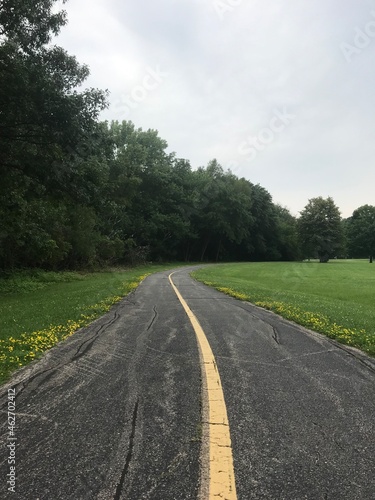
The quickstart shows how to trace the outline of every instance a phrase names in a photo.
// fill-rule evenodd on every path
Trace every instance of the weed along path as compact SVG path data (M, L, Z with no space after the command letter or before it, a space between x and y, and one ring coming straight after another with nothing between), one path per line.
M151 275L130 295L116 305L104 316L51 350L39 361L15 374L11 380L0 388L1 408L0 498L42 499L156 499L310 499L371 500L375 489L374 462L375 360L245 302L241 302L193 280L186 268ZM16 494L7 491L14 481Z

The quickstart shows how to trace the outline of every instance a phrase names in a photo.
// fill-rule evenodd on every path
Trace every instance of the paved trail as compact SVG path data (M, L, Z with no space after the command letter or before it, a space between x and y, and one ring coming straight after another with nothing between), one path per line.
M36 500L123 499L135 500L146 499L165 500L197 498L202 470L208 471L206 441L201 455L202 415L202 381L199 350L193 327L168 279L169 273L163 272L147 278L135 292L112 309L108 314L52 350L39 362L20 372L6 385L0 388L0 399L3 418L1 423L0 498ZM237 495L237 499L320 500L373 500L375 490L374 459L375 361L341 346L246 303L237 301L192 280L185 268L173 274L173 281L200 324L210 345L221 380L228 418ZM16 389L17 438L16 459L16 494L6 493L6 476L9 471L6 416L8 388Z

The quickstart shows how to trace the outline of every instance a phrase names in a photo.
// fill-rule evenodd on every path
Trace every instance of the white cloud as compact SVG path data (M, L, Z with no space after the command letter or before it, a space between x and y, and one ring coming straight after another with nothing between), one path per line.
M276 201L288 206L297 214L312 196L332 196L346 217L364 202L374 204L372 163L374 155L372 132L375 126L373 85L375 74L375 39L348 64L340 47L343 42L351 43L357 26L362 27L372 20L371 11L375 9L375 0L333 0L329 2L303 2L299 0L269 1L251 0L240 2L220 19L214 9L212 0L70 0L66 6L70 22L63 30L58 42L91 68L91 75L87 85L110 89L112 106L102 117L109 119L131 119L137 127L156 128L178 156L190 159L194 167L204 165L214 157L225 166L231 165L237 175L242 175L268 189ZM285 107L297 117L251 162L237 153L239 145L248 135L256 135L269 124L275 109ZM124 117L119 102L142 83L149 67L158 67L168 75Z

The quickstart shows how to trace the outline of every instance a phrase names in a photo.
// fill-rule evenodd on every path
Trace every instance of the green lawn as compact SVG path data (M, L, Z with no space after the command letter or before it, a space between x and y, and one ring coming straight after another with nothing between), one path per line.
M108 311L110 307L134 289L144 277L151 273L176 267L176 264L142 266L127 270L121 269L108 272L86 273L62 272L58 273L39 271L20 272L5 278L0 278L0 382L8 378L11 372L37 358L45 351L75 332L79 328L88 324Z
M288 319L334 338L342 343L357 347L374 356L375 349L375 265L363 260L333 260L325 264L314 262L262 263L247 263L210 266L193 273L193 277L226 293L242 300L246 300L273 311Z

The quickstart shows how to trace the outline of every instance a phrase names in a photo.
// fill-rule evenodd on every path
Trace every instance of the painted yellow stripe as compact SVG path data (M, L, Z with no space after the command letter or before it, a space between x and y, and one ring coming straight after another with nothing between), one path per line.
M201 365L203 381L203 429L201 486L200 499L214 499L237 500L229 424L220 377L214 356L206 336L196 317L189 307L172 280L173 273L169 275L169 280L187 315L195 331L198 342L201 360Z

